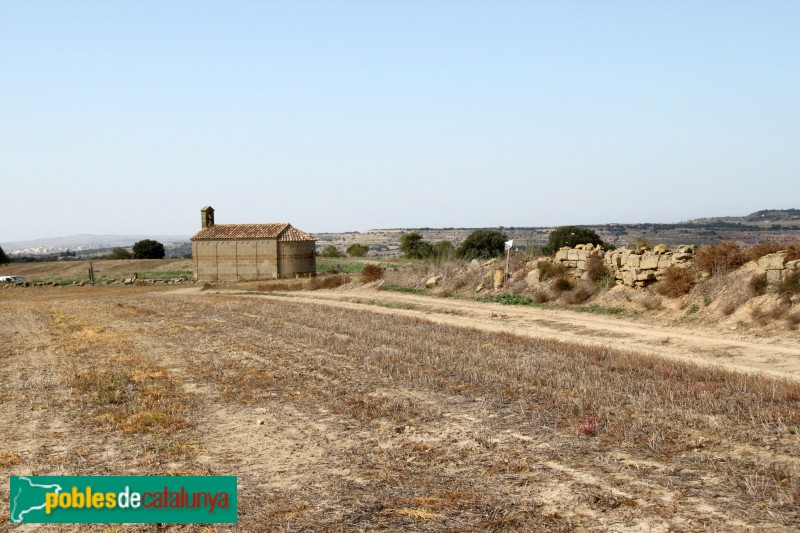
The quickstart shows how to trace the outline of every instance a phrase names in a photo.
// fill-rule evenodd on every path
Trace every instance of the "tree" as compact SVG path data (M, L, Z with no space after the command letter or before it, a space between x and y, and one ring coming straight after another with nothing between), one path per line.
M165 254L164 246L160 242L148 239L136 242L133 246L133 259L160 259L164 258Z
M502 254L504 250L504 243L508 240L508 236L503 232L496 230L475 230L461 244L457 250L458 256L466 259L485 258L495 257Z
M422 259L430 257L433 253L433 246L428 242L423 240L421 235L417 232L409 232L400 236L400 249L407 258L414 259Z
M9 259L3 250L1 246L0 249L0 264L5 264L9 263Z
M325 246L319 256L326 257L332 257L334 258L343 257L344 254L341 253L335 245L330 244Z
M349 256L354 257L364 257L369 250L369 246L361 244L354 244L349 246L346 251Z
M109 259L122 260L131 259L132 257L131 252L124 248L120 247L116 247L111 250L111 252L105 257Z
M605 246L605 244L597 233L593 229L574 226L565 226L557 228L550 233L547 245L541 250L546 254L552 254L564 247L574 247L579 244L589 244Z

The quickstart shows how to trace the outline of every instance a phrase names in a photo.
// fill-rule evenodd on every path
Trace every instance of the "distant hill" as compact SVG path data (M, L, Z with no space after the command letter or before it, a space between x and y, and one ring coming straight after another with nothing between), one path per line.
M654 223L617 223L582 225L596 231L604 241L619 247L636 243L638 239L643 238L653 244L663 243L672 246L684 244L706 245L731 240L746 244L752 244L766 240L800 240L800 209L782 210L763 210L745 216L705 218L670 224ZM427 240L432 242L447 240L457 245L477 228L393 228L389 229L376 229L365 232L329 233L318 234L318 249L332 243L343 251L351 244L358 243L370 246L369 256L399 256L399 239L401 234L410 231L417 231ZM515 241L515 246L536 248L546 244L550 233L555 227L509 227L491 228L502 230Z
M170 243L185 243L189 241L189 236L185 235L99 235L84 234L62 237L45 238L26 241L6 242L0 243L4 251L9 254L22 254L39 255L57 253L68 251L83 251L101 249L109 249L115 247L129 247L139 240L148 239L156 240L165 244Z

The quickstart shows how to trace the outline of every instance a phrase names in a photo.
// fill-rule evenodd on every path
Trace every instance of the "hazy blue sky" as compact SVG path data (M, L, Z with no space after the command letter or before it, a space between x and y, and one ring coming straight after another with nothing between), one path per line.
M60 1L0 0L0 242L83 233L190 234L198 229L200 206L214 205L219 223L285 221L312 232L427 226L536 226L578 223L677 221L695 217L746 214L758 209L800 207L800 1L411 1Z

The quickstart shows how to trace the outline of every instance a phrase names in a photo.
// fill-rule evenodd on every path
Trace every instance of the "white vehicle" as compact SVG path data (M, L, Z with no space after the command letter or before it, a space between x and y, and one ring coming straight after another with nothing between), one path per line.
M0 283L21 283L27 281L27 279L23 277L19 276L15 276L11 275L13 276L0 276Z

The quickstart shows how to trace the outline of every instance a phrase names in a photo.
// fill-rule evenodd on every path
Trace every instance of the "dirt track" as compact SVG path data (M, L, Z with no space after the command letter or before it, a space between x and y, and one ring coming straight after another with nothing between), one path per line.
M551 309L483 303L462 299L421 296L363 288L349 290L292 292L287 295L328 305L353 309L368 308L375 312L413 316L423 316L431 321L490 331L500 331L526 336L605 346L662 356L707 365L716 365L741 371L759 372L800 381L800 337L796 332L777 337L760 337L757 331L720 330L707 327L652 324L645 320L635 320L597 314Z

